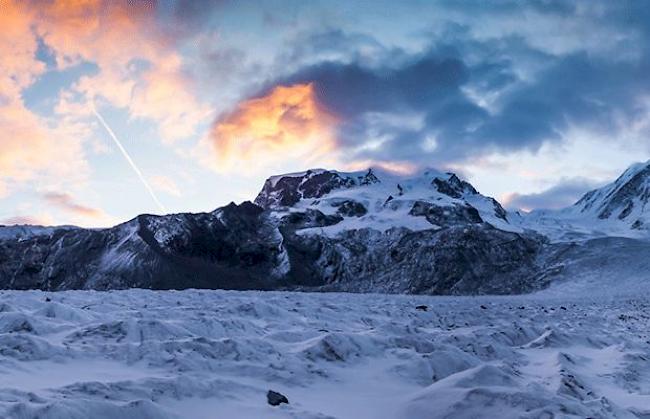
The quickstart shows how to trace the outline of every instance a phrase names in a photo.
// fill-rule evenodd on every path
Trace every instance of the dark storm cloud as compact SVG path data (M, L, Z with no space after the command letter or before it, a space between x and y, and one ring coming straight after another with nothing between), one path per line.
M561 141L572 125L615 137L619 129L647 113L640 98L650 95L650 60L647 52L650 21L648 12L633 2L602 2L582 10L571 2L538 0L531 2L442 2L441 6L493 17L516 18L527 9L561 22L572 19L587 27L585 39L569 40L578 46L572 49L563 45L539 46L540 39L528 39L525 34L506 33L501 37L478 37L468 23L448 22L448 29L431 38L428 49L418 53L386 48L368 34L352 34L336 29L303 37L286 57L289 73L272 78L260 95L279 85L313 82L322 103L342 120L338 139L343 147L355 147L379 135L385 140L381 147L361 152L356 158L404 159L429 163L459 161L490 151L538 150L544 143ZM610 49L599 48L596 35L611 34L616 37L618 27L637 41L633 44L625 43L622 36L607 43ZM390 116L418 116L423 121L420 125L385 123L376 114ZM438 147L423 148L423 144L434 139ZM302 63L311 55L312 61L296 68L295 63ZM368 57L368 50L373 51L374 61Z
M531 194L514 194L509 197L506 206L513 209L531 209L535 208L552 209L564 208L574 204L587 192L598 186L601 186L589 180L580 178L574 179L566 179L543 192Z

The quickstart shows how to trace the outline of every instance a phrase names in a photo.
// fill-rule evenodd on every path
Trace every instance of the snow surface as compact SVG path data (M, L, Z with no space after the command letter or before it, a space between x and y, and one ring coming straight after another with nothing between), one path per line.
M628 296L569 299L537 295L513 297L445 297L261 292L128 290L111 292L71 291L59 293L0 291L0 417L53 419L152 418L355 418L552 418L634 418L650 416L650 303L641 297ZM266 403L266 392L271 389L286 395L291 404L272 407ZM428 311L416 310L417 305L428 305Z

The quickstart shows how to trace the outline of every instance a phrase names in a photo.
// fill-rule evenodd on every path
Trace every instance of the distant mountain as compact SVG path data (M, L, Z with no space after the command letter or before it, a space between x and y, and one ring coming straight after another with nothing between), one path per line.
M603 220L619 222L636 230L647 230L650 225L650 160L649 162L636 164L627 169L616 181L602 188L591 191L582 197L572 208L573 212L583 214Z
M479 193L472 185L453 174L429 169L415 176L405 177L374 169L352 173L320 169L269 177L253 203L231 204L209 213L158 216L144 215L110 229L52 228L22 226L0 227L0 288L48 290L142 288L165 289L197 288L336 291L435 294L511 294L540 290L551 283L582 282L584 290L594 288L593 280L614 282L603 289L615 289L616 284L650 280L642 254L649 252L648 213L650 163L634 165L612 184L588 193L571 208L557 211L535 211L529 214L509 213L495 200ZM610 236L628 236L625 240Z
M113 228L100 230L56 229L45 234L23 234L20 239L0 232L0 288L61 290L82 288L107 289L136 287L162 289L180 288L271 289L442 294L521 293L544 286L536 280L544 275L536 260L545 242L542 237L510 224L507 213L496 200L482 195L471 185L452 174L429 170L418 176L407 178L376 170L348 173L318 169L300 173L275 176L267 180L254 203L232 204L209 213L160 216L143 215Z
M0 224L0 240L9 240L13 239L17 240L21 240L40 235L50 235L59 230L68 230L77 229L77 227L70 226L48 227L39 226L21 225L4 226Z
M523 218L522 226L536 230L556 240L573 240L581 238L614 236L644 238L650 236L650 161L632 165L615 181L603 187L591 191L586 194L573 206L559 210L542 210L534 211Z
M510 225L507 212L495 199L481 195L470 183L460 180L454 173L442 173L432 169L412 177L397 176L388 172L371 169L366 171L349 173L317 169L304 172L270 177L254 202L268 210L281 214L295 212L305 212L322 214L331 220L330 225L319 228L318 233L333 236L343 231L369 228L380 231L385 231L391 228L404 227L414 231L443 228L455 225L487 223L506 231L522 231L518 227Z

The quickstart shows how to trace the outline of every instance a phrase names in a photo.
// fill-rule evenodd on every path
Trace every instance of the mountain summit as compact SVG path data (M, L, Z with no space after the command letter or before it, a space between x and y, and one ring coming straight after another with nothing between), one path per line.
M336 235L342 231L368 228L380 231L401 227L416 231L462 224L487 223L504 230L518 230L508 222L508 214L496 200L482 195L470 184L452 173L443 173L433 169L426 170L415 176L403 176L372 168L361 172L342 172L320 169L271 177L266 181L262 190L256 198L255 203L278 214L304 212L330 218L330 224L318 230L320 234Z
M643 163L638 163L631 166L617 179L613 182L600 188L588 192L577 202L573 206L559 210L536 210L525 216L522 221L523 226L537 231L555 240L563 241L591 237L619 236L624 237L647 237L650 232L650 161Z
M582 197L575 205L573 210L596 217L601 220L619 220L628 225L633 229L640 229L645 228L650 220L650 161L636 164L629 168L614 182L601 188L591 191Z

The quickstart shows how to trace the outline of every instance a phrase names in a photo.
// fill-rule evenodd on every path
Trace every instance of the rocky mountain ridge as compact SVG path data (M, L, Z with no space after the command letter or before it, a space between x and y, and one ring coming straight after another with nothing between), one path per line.
M508 213L496 200L482 195L470 184L453 174L430 170L408 178L373 169L349 173L318 169L268 178L254 203L230 204L210 213L157 216L143 215L113 228L98 230L71 228L24 229L0 227L0 266L0 288L57 290L72 289L113 289L128 288L179 289L190 288L336 291L432 294L509 294L530 292L544 288L552 281L566 279L567 266L588 266L595 253L607 251L607 242L598 241L593 250L576 252L565 243L555 244L516 215ZM641 201L630 198L630 194L641 190L637 174L621 177L637 187L620 186L607 193L594 192L589 197L602 196L624 205L632 201L634 215ZM595 208L596 201L586 197L575 208ZM589 249L592 243L585 238L581 248ZM614 271L617 255L609 256ZM612 211L618 218L623 213Z

